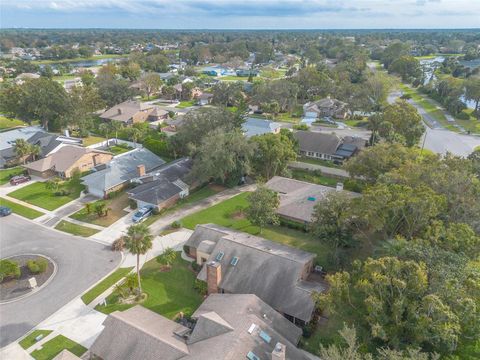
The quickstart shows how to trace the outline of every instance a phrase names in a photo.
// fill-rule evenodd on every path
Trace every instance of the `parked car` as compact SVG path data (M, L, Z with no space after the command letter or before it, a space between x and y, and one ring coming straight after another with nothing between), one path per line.
M17 175L19 176L15 176L10 179L10 184L13 185L17 185L28 181L31 180L31 177L27 175Z
M12 212L10 208L4 206L0 206L0 217L4 217L10 215Z
M142 222L144 220L153 213L153 208L151 207L145 206L141 208L134 214L134 215L132 219L133 222L136 223Z

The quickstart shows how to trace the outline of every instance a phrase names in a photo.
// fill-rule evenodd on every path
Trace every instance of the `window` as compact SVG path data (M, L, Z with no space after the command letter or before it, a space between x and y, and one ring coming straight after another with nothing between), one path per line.
M223 252L219 252L216 257L215 260L217 261L221 261L223 259L224 255L224 254Z
M236 266L239 260L239 258L237 257L233 257L233 259L232 259L230 264L233 266Z
M247 357L250 360L260 360L260 358L251 351L247 354L246 358Z
M271 336L270 336L266 333L267 332L261 331L259 335L268 345L271 341Z

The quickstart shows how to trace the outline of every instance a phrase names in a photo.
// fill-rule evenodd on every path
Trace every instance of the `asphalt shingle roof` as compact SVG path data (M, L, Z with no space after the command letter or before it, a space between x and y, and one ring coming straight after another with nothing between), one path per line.
M317 132L303 131L298 131L294 133L294 137L298 140L299 146L300 151L315 152L325 154L333 155L336 151L342 140L338 136L331 134L326 134Z
M280 128L280 124L269 120L262 119L249 117L242 125L243 132L244 132L246 137L250 137L258 135L261 135L269 133L274 133Z

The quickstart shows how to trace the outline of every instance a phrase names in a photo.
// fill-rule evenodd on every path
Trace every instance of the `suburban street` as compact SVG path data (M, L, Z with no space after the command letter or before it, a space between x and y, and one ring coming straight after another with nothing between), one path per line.
M120 253L111 251L108 247L96 242L62 233L32 222L15 215L0 219L0 250L2 258L22 254L40 254L45 255L52 259L57 265L57 273L47 285L32 295L13 302L0 305L0 316L2 320L0 330L0 347L5 346L23 335L87 289L117 267L121 259Z

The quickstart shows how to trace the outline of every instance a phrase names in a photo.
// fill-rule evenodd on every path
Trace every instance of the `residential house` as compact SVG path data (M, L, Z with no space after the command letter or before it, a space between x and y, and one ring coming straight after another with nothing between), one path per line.
M341 191L349 196L354 197L360 196L359 194L343 190L343 183L338 183L336 188L320 185L283 177L275 176L265 184L266 187L278 193L280 202L277 213L280 217L293 221L306 224L311 223L314 209L317 204L325 199L328 194L337 191Z
M196 97L197 103L197 105L202 106L210 104L213 98L213 94L204 92L203 92Z
M250 77L248 76L256 77L259 75L259 71L254 69L237 69L236 71L236 75L240 77Z
M267 240L260 237L212 224L202 224L196 226L195 230L186 243L184 249L189 256L195 259L198 265L204 265L196 278L207 283L208 293L254 294L294 323L302 325L310 321L315 307L312 297L314 291L321 292L326 289L325 283L318 280L312 271L316 255L302 250Z
M0 167L9 166L16 164L25 160L31 160L31 156L25 159L20 159L16 153L14 146L17 139L22 139L33 145L40 146L40 158L47 156L61 147L65 145L82 145L82 140L81 139L47 133L42 128L36 127L25 127L3 132L0 138Z
M130 199L136 201L138 209L144 206L152 207L160 210L171 206L181 199L189 195L192 183L187 181L187 177L191 170L192 162L189 158L182 158L163 165L151 173L133 180L131 182L140 184L132 189L127 190Z
M58 176L62 178L70 178L75 171L85 172L90 170L96 166L109 162L114 156L110 153L94 149L71 145L66 145L47 156L39 160L30 163L22 166L27 170L30 175L46 178L53 176Z
M266 134L271 133L277 134L280 132L281 126L279 123L269 120L251 117L248 117L242 125L242 129L246 137L249 138L253 136Z
M27 80L37 79L40 78L40 75L35 73L21 73L15 78L15 82L17 85L21 85Z
M75 77L77 78L65 80L63 85L66 91L70 93L73 89L75 87L82 86L83 84L80 77Z
M192 322L181 319L178 323L139 305L124 311L113 312L103 321L104 328L90 349L91 355L106 360L126 359L135 360L181 360L196 359L200 360L221 359L280 360L314 360L319 358L298 348L297 345L301 336L301 330L283 317L255 295L249 294L234 295L230 294L211 294L192 315Z
M107 197L109 193L121 190L128 186L131 180L140 177L144 176L149 172L151 172L163 165L166 162L145 148L137 148L117 156L108 163L94 168L92 173L83 177L82 182L86 187L88 193L101 198Z
M100 115L100 118L107 121L117 121L122 123L126 126L129 126L135 123L144 122L154 122L168 118L168 112L159 108L158 106L137 101L128 100L120 104L114 106Z
M366 141L360 138L350 136L342 138L334 134L330 134L317 132L303 131L298 131L293 134L295 138L298 142L300 155L312 158L341 162L351 157L365 147Z
M303 107L305 118L315 118L313 119L329 117L340 119L344 119L348 113L347 104L336 99L328 97L317 101L305 103Z

